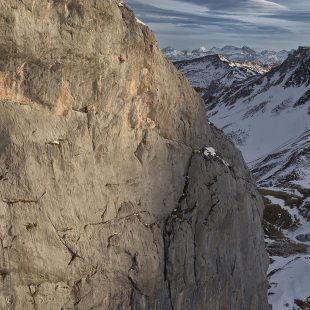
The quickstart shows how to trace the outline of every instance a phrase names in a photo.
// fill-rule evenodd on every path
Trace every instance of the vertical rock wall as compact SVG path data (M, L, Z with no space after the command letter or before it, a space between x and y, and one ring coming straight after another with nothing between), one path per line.
M114 0L66 1L0 0L0 309L233 309L267 309L266 286L266 272L267 264L261 227L262 202L240 154L218 130L205 123L205 113L200 100L183 76L163 57L150 30L136 21L132 11ZM214 147L216 154L205 151L205 147Z

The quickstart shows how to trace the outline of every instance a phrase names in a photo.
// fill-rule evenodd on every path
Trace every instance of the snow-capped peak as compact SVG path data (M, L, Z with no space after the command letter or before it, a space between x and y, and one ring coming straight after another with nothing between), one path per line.
M202 46L198 48L193 50L192 52L195 53L193 52L202 53L207 53L209 51L207 47L203 46Z
M182 51L177 50L171 47L164 48L163 51L167 58L172 61L176 61L187 60L195 58L199 58L207 55L216 54L220 54L224 55L233 61L237 61L242 63L247 62L254 61L261 65L280 64L286 59L289 54L289 52L283 50L278 52L276 51L264 51L260 52L260 53L249 47L245 46L241 48L229 45L227 45L221 48L214 47L210 49L204 46L195 49L191 51L186 50Z
M226 56L219 54L212 54L214 55L209 55L199 58L175 62L175 66L187 77L193 86L201 90L198 91L207 91L209 95L212 95L219 90L223 90L223 88L228 87L234 83L242 81L250 77L256 76L266 72L268 69L253 63L247 63L243 64L238 62L229 60Z

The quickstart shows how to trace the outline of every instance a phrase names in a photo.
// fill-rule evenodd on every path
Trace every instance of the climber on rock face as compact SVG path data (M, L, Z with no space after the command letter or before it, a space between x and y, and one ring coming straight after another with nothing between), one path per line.
M118 58L120 63L124 63L125 61L125 59L123 55L121 53Z

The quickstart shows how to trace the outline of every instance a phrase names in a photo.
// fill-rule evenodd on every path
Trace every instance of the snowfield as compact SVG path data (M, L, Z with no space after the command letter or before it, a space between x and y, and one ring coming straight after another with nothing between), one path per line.
M247 162L250 162L258 158L268 154L287 141L295 138L303 134L310 126L310 116L307 116L309 106L306 105L294 107L295 103L302 97L309 87L302 86L297 88L285 88L281 85L270 87L267 91L263 91L266 81L264 80L262 85L254 88L250 96L238 100L232 105L219 104L208 113L209 119L225 132L241 150ZM309 123L304 121L305 117L309 118ZM237 133L244 133L240 135Z
M250 163L250 167L257 180L259 186L265 186L270 183L274 186L278 186L289 179L293 180L295 184L299 185L305 188L310 188L310 130L306 130L303 134L293 139L287 141L275 149L271 153L256 160Z
M269 280L271 287L269 291L269 302L272 304L273 310L299 309L294 300L306 300L309 296L310 262L310 255L298 255L285 258L281 257L270 257L275 260L270 266L268 272L269 274L273 273Z

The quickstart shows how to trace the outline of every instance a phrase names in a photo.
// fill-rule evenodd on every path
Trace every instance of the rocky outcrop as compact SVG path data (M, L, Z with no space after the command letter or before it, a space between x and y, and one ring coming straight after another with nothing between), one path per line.
M267 309L266 286L266 258L261 227L262 202L240 154L221 132L205 123L205 114L200 100L183 76L163 57L150 30L137 21L131 11L124 5L114 0L96 1L27 1L0 0L0 294L0 309ZM205 151L205 147L212 148L216 154Z

